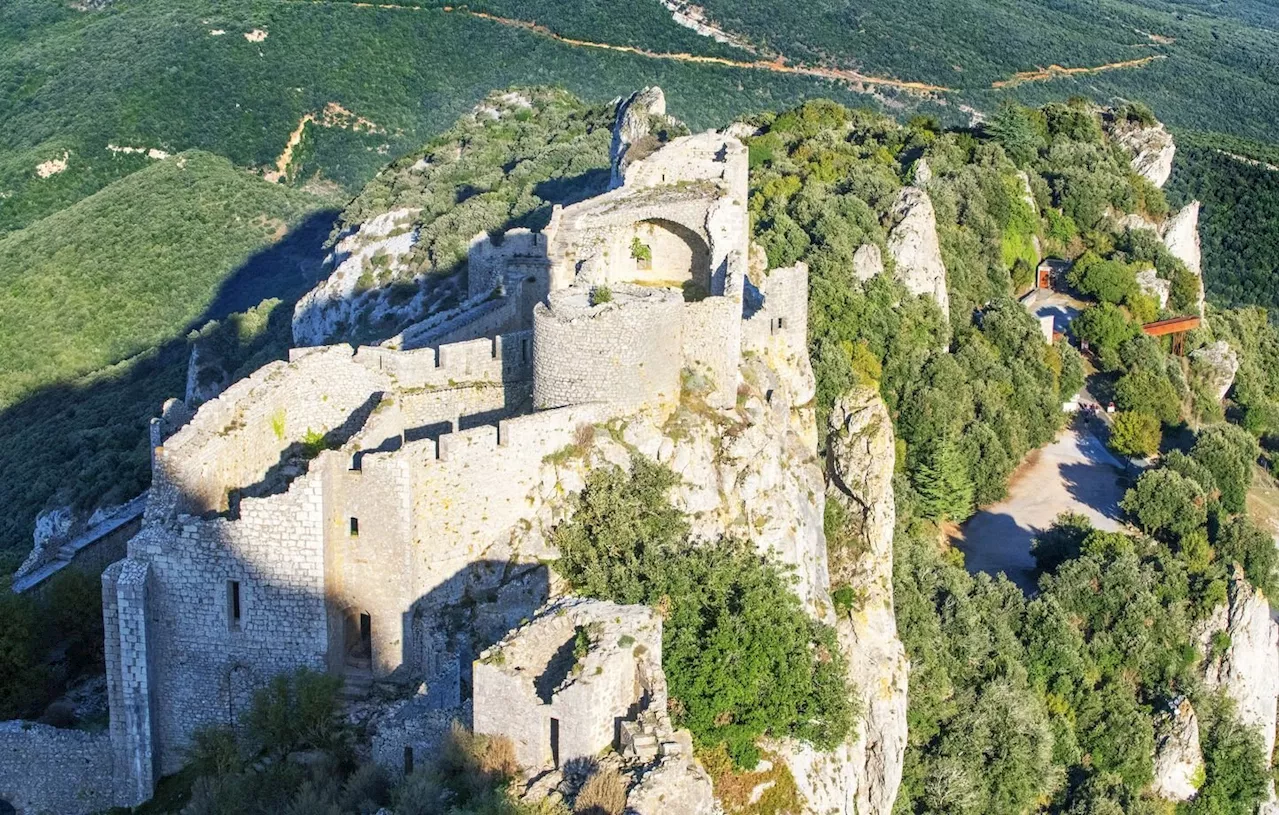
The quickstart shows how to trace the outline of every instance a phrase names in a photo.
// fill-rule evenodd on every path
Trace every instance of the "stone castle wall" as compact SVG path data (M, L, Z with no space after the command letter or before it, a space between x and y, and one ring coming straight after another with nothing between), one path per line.
M255 689L280 672L303 666L323 671L328 644L322 473L313 471L295 480L286 493L242 501L238 520L179 515L167 523L148 524L129 546L130 557L122 563L117 614L106 613L109 631L118 625L121 644L119 666L108 659L113 735L120 718L125 752L140 770L138 784L150 791L146 776L150 764L157 776L178 770L191 733L202 725L238 723ZM124 595L124 577L141 569L149 573L142 598ZM146 710L155 718L148 729L142 722ZM238 593L239 618L234 615L232 593ZM145 625L145 637L133 630Z
M681 328L684 303L681 296L673 290L621 285L612 288L613 302L590 306L588 289L577 287L553 293L549 305L539 305L534 312L534 406L539 409L597 402L633 408L650 403L673 404L679 395L682 354Z
M19 815L40 815L45 812L63 815L86 815L108 809L115 804L112 789L112 755L109 735L62 729L33 722L9 721L0 723L0 799L12 805Z
M454 676L463 691L471 685L471 658L542 606L549 592L542 513L582 486L579 479L562 482L557 458L579 451L593 426L637 410L667 411L680 396L682 368L699 369L715 383L714 401L733 406L742 348L780 344L804 350L806 269L776 270L762 285L762 308L742 319L746 260L745 149L735 140L700 136L687 144L693 152L630 165L637 178L625 188L555 213L546 235L517 232L499 245L485 239L472 245L473 286L494 288L501 273L506 294L461 332L497 329L497 315L528 306L533 329L415 349L334 346L291 352L289 361L272 363L204 405L189 424L155 449L152 494L142 531L129 543L128 557L103 575L116 799L130 804L148 797L158 776L178 769L193 730L206 724L239 722L255 690L276 674L303 666L345 675L355 666L379 678L391 674ZM679 290L619 283L604 261L621 251L646 218L678 224L657 248L676 265L706 264L711 296L687 302ZM571 270L578 285L555 289L535 308L525 298L541 291L545 262ZM367 614L370 656L363 668L352 657L352 624ZM691 184L644 175L665 162L698 165ZM591 274L613 289L613 302L589 306ZM322 451L299 455L306 432L326 434ZM422 338L456 331L443 322L423 329ZM583 744L600 735L581 730Z
M481 233L473 238L468 250L468 297L487 296L501 286L506 285L509 279L534 277L546 281L548 266L548 232L554 232L552 228L541 232L532 232L527 229L515 229L505 232L498 243L485 233Z
M773 269L760 281L756 291L747 296L746 315L742 327L742 342L744 351L763 353L771 343L779 343L789 352L803 355L807 354L808 284L808 266L801 261L792 266Z
M715 387L707 396L709 404L718 407L730 407L735 403L741 350L742 303L740 299L725 297L710 297L697 302L685 303L682 310L682 364L684 368L707 375Z

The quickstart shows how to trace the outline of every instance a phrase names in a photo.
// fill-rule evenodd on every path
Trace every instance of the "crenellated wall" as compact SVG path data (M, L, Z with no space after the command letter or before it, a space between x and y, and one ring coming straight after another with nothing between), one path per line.
M714 385L706 400L714 407L734 407L742 350L776 349L805 353L807 268L772 271L759 290L747 290L746 150L735 138L704 134L678 140L627 167L625 187L555 212L544 233L514 231L499 242L477 237L469 252L471 299L456 311L375 347L335 346L295 350L204 404L188 424L154 449L153 487L142 530L129 542L128 557L105 571L103 584L116 801L133 804L149 796L158 777L180 767L193 731L205 724L240 722L255 689L280 672L306 666L355 680L432 676L438 698L466 702L473 657L543 605L551 589L541 525L582 482L562 475L560 462L581 454L597 425L638 412L660 420L680 399L683 371L699 372ZM402 722L391 730L425 751L439 731ZM595 744L603 731L584 719L564 730L566 739ZM595 699L584 684L562 696L566 711ZM592 306L593 285L608 285L612 300ZM634 692L634 677L605 694L611 698ZM652 250L647 263L631 249L636 237Z

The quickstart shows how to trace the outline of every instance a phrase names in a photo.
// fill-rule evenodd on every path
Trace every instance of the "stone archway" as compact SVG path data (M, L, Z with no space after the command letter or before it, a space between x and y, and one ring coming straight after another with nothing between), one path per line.
M621 281L640 285L679 288L685 291L686 299L700 299L710 294L710 250L705 240L693 230L679 223L663 219L647 219L635 223L627 236L627 255L629 262L625 276Z
M349 607L343 611L343 651L346 667L351 668L364 669L368 670L371 666L372 652L372 618L370 614L354 607Z

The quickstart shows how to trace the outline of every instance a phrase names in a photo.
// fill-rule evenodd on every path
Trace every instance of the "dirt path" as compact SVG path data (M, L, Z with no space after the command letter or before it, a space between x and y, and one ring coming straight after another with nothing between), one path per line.
M570 38L559 34L536 22L508 18L455 6L431 7L391 4L353 3L344 2L340 5L351 7L418 12L439 12L465 15L510 27L519 28L570 46L620 52L652 59L714 65L741 69L766 71L842 81L856 86L879 87L892 87L914 93L923 94L946 92L953 89L931 84L863 74L853 70L791 64L781 55L775 60L740 60L683 53L656 52L637 47ZM313 3L328 5L334 4L333 0L308 0Z
M1027 82L1042 81L1068 76L1099 73L1108 71L1140 67L1157 60L1165 59L1168 55L1160 54L1137 59L1117 62L1091 67L1076 67L1070 68L1054 64L1037 70L1015 73L1010 79L997 81L991 84L993 88L1010 88Z
M324 127L334 127L358 131L363 130L376 133L383 132L381 127L372 121L357 115L335 102L329 102L320 113L310 112L302 116L275 162L275 169L264 173L264 178L274 183L285 179L295 151L302 139L307 124L318 124Z

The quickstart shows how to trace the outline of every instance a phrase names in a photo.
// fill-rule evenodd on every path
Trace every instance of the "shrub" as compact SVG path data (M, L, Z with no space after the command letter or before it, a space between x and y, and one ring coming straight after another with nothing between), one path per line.
M609 768L598 770L592 774L578 792L574 805L574 815L622 815L626 806L626 784L616 769Z
M675 716L703 747L724 743L739 766L753 766L759 755L755 740L766 734L792 736L826 749L842 741L852 725L853 711L844 660L832 628L809 618L780 569L742 542L730 539L702 545L690 544L685 519L665 497L676 478L669 470L636 455L630 476L615 466L594 470L576 501L574 514L554 531L551 538L561 555L556 567L580 593L621 603L643 603L664 608L663 661Z
M1263 591L1273 606L1277 605L1277 550L1274 540L1246 516L1239 516L1221 527L1214 543L1218 557L1228 564L1240 563L1250 583Z
M1160 373L1153 373L1143 370L1136 370L1122 376L1117 382L1115 388L1115 403L1121 410L1141 412L1155 417L1165 424L1172 424L1178 421L1180 412L1181 400L1169 379Z
M1107 303L1120 304L1137 291L1137 285L1134 271L1122 262L1114 260L1104 260L1092 251L1086 251L1073 265L1068 275L1068 282L1082 292Z
M591 289L590 296L591 305L602 305L613 301L613 296L610 288L604 285L599 285Z
M1190 454L1192 458L1210 472L1219 491L1219 499L1226 512L1237 513L1244 509L1247 492L1252 482L1254 463L1258 455L1258 445L1250 433L1239 426L1223 423L1204 428L1198 435Z
M305 748L332 748L338 744L343 734L338 715L338 692L342 684L340 678L306 669L301 669L289 674L279 674L255 693L245 720L247 734L257 747L269 753L279 754Z
M1207 521L1205 495L1197 483L1170 470L1158 469L1146 472L1139 478L1136 487L1127 491L1121 505L1124 510L1134 516L1143 531L1170 542L1201 529Z
M1079 556L1084 540L1094 530L1087 516L1081 514L1064 512L1058 515L1049 529L1037 536L1032 543L1032 553L1036 560L1038 570L1052 573L1061 563Z
M186 755L187 763L197 774L216 778L229 775L241 769L243 762L242 753L233 729L224 725L210 725L198 729L194 732Z
M1108 445L1120 455L1144 457L1152 455L1158 451L1161 439L1160 422L1154 415L1140 411L1123 411L1115 414Z
M1108 349L1117 350L1122 343L1141 334L1139 327L1131 322L1118 306L1108 303L1103 303L1088 307L1072 321L1071 328L1075 336L1099 350Z
M651 261L652 257L652 252L650 247L642 242L638 236L634 236L630 245L630 256L634 259L641 261Z
M509 739L474 734L455 722L450 733L435 760L415 770L395 790L393 797L396 815L436 815L440 812L514 814L517 810L507 794L507 787L518 771L513 746Z

